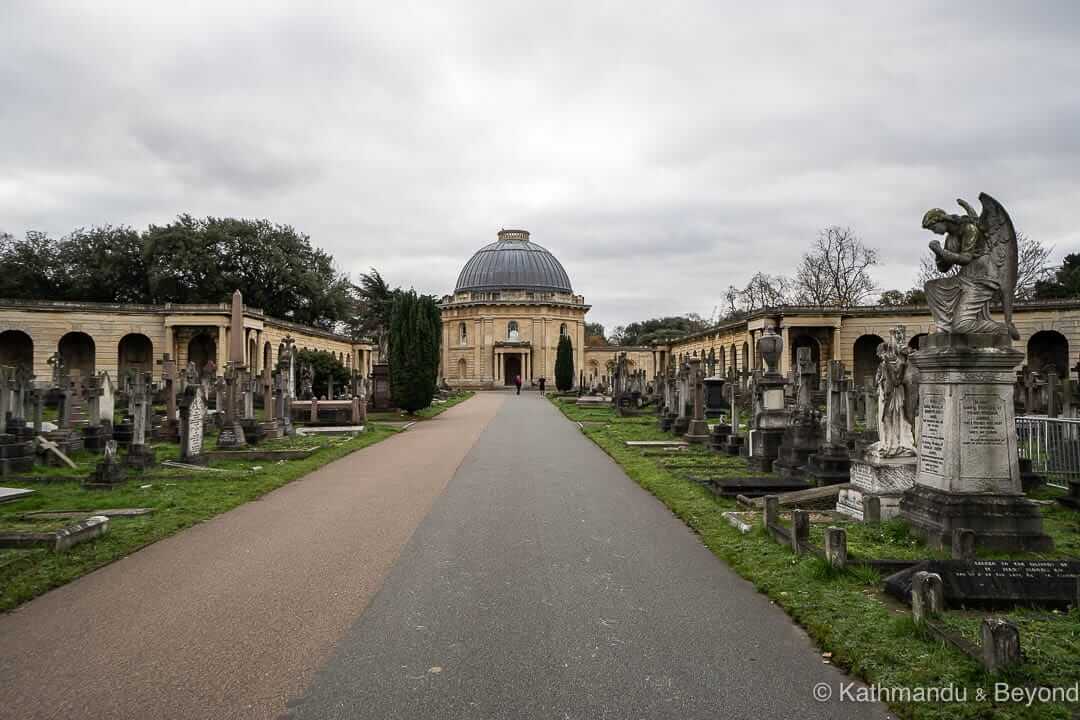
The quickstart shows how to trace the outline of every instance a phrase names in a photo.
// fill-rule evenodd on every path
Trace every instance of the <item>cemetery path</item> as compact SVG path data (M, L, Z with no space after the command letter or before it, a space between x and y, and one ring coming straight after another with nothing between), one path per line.
M414 534L374 600L345 636L304 696L289 704L292 720L343 718L710 718L888 718L882 705L815 701L813 686L826 682L836 697L849 678L824 662L802 631L779 609L713 556L687 527L637 484L550 405L531 395L509 396Z
M0 618L0 718L273 718L284 712L286 701L304 691L316 669L331 656L334 644L364 610L408 540L507 396L489 393L479 395L412 429L326 466L263 497L157 543L41 597Z

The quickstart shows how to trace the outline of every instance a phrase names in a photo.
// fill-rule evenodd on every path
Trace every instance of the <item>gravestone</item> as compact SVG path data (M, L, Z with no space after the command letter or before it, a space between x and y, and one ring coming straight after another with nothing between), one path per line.
M161 367L161 376L164 389L166 406L166 420L160 427L157 435L159 439L171 442L176 441L179 435L177 404L177 391L179 380L176 363L169 353L165 353L158 363Z
M85 449L95 452L103 452L107 441L112 440L112 423L103 423L101 419L100 403L105 391L102 377L99 375L88 377L83 385L83 392L87 407L88 426L83 431Z
M923 338L921 349L910 358L921 372L920 396L921 432L917 449L917 473L914 487L903 495L899 514L933 547L948 547L954 528L968 528L976 532L978 547L998 551L1045 551L1053 546L1052 540L1042 532L1042 517L1037 505L1023 497L1013 407L1013 369L1024 356L1012 347L1008 335L935 333Z
M755 377L752 396L755 406L752 424L748 462L750 468L760 472L771 472L773 463L779 455L780 446L789 422L789 414L786 407L784 392L787 380L779 371L779 362L785 349L782 337L770 325L758 340L757 351L765 363L765 371Z
M108 372L104 371L98 374L98 381L101 389L101 393L98 399L98 418L101 423L107 423L110 428L114 424L116 400L116 388Z
M155 449L146 444L149 427L147 408L150 404L150 395L149 379L146 373L139 372L136 377L133 392L132 436L124 462L126 466L144 469L156 464Z
M858 520L863 520L864 499L869 496L879 497L880 521L890 520L898 515L902 494L914 485L916 473L916 456L914 428L914 399L918 393L917 377L909 371L910 348L907 343L903 326L897 326L892 332L890 341L883 343L879 350L880 362L875 378L876 407L880 408L878 422L880 439L868 447L861 458L852 459L850 470L851 489L840 490L836 510Z
M708 419L716 419L720 418L725 414L726 404L724 397L724 389L725 381L723 377L709 376L704 379L704 416Z
M732 366L729 370L727 388L730 412L730 431L724 441L723 451L730 456L740 455L745 439L740 433L739 380L739 375ZM746 374L745 368L741 373Z
M110 439L105 442L102 459L97 463L94 472L83 483L84 487L91 489L111 489L127 480L127 470L117 459L117 445L115 441Z
M981 193L982 214L976 218L971 206L961 201L967 216L953 216L937 208L927 212L922 227L946 236L946 247L971 247L973 255L955 274L926 281L924 288L936 331L924 338L910 360L920 372L919 401L921 421L915 486L904 494L899 515L933 547L947 547L956 528L974 530L979 549L1005 552L1050 550L1054 541L1044 533L1040 507L1023 496L1019 466L1014 397L1015 369L1025 356L1011 344L1021 336L1013 321L1011 302L1016 289L1018 240L1009 214L992 196ZM955 265L955 257L936 240L930 244L939 270L945 273ZM1000 322L990 314L990 303L1001 300L1004 314Z
M27 440L33 437L28 427L28 418L32 414L29 399L29 395L33 386L34 376L28 367L19 364L15 371L15 388L11 421L8 427L9 432L16 435L20 440Z
M388 364L384 363L378 363L373 366L372 373L372 397L373 409L379 411L384 411L392 408L392 401L390 385L390 369Z
M817 451L810 455L804 469L805 475L809 482L823 486L849 482L850 464L850 457L843 441L844 424L841 415L843 404L843 395L846 384L843 362L833 359L828 365L826 390L827 394L826 405L825 439Z
M179 402L180 419L179 424L179 434L180 448L179 461L187 464L202 465L207 463L207 456L204 452L204 434L206 427L206 419L208 410L201 384L190 384L186 388Z
M688 384L691 392L693 412L693 416L688 425L684 438L687 442L695 444L704 444L709 438L709 428L705 420L704 411L704 390L702 360L696 356L689 360L689 371Z
M801 479L804 474L803 469L809 458L820 446L821 440L820 414L813 402L813 390L817 383L818 369L812 358L810 347L798 347L796 351L796 403L780 446L777 459L773 465L774 469L781 477L791 480Z
M676 399L675 418L672 424L672 432L677 436L684 436L690 424L690 416L687 412L687 404L689 400L689 363L684 361L679 368L676 377Z
M1063 609L1078 602L1078 577L1080 573L1080 560L932 560L920 563L886 578L885 585L886 592L903 601L910 602L913 576L918 572L938 573L942 580L945 601L950 606L982 607L1037 606Z
M239 389L243 369L236 361L230 361L227 365L224 378L225 386L225 412L217 443L218 448L241 448L247 446L247 440L238 416L240 409L240 401Z

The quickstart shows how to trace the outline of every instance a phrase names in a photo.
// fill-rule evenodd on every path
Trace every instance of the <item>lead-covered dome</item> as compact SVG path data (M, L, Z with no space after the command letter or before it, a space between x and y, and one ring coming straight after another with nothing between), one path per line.
M524 230L500 230L497 241L481 248L465 265L458 278L455 291L482 291L520 289L572 293L572 288L567 274L557 259L546 249L529 241L529 232Z

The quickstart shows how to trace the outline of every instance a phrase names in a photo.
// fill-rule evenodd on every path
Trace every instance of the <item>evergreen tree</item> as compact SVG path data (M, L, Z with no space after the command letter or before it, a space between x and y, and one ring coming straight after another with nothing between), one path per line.
M391 393L395 403L411 414L431 404L437 386L441 335L441 324L438 306L433 296L418 296L414 290L395 292L390 316L389 355Z
M573 352L572 344L569 336L565 335L560 338L557 348L555 368L555 378L557 391L566 392L572 388L574 377Z

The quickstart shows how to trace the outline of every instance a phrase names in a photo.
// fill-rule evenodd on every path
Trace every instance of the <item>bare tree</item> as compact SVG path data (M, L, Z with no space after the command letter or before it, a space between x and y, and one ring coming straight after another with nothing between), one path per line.
M1017 232L1018 246L1018 267L1015 300L1027 300L1034 297L1036 283L1047 278L1050 272L1048 261L1053 251L1053 246L1048 247L1021 232ZM943 276L931 257L924 255L920 260L920 268L918 278L918 287L922 288L927 281ZM959 271L959 266L954 266L948 275Z
M739 310L744 313L749 313L761 309L783 305L788 303L790 298L790 282L786 277L758 272L752 277L748 283L738 294Z
M826 306L850 306L862 304L874 294L876 287L869 273L869 268L877 263L877 251L864 245L850 227L829 226L821 231L808 252L804 254L794 279L794 295L799 303Z

